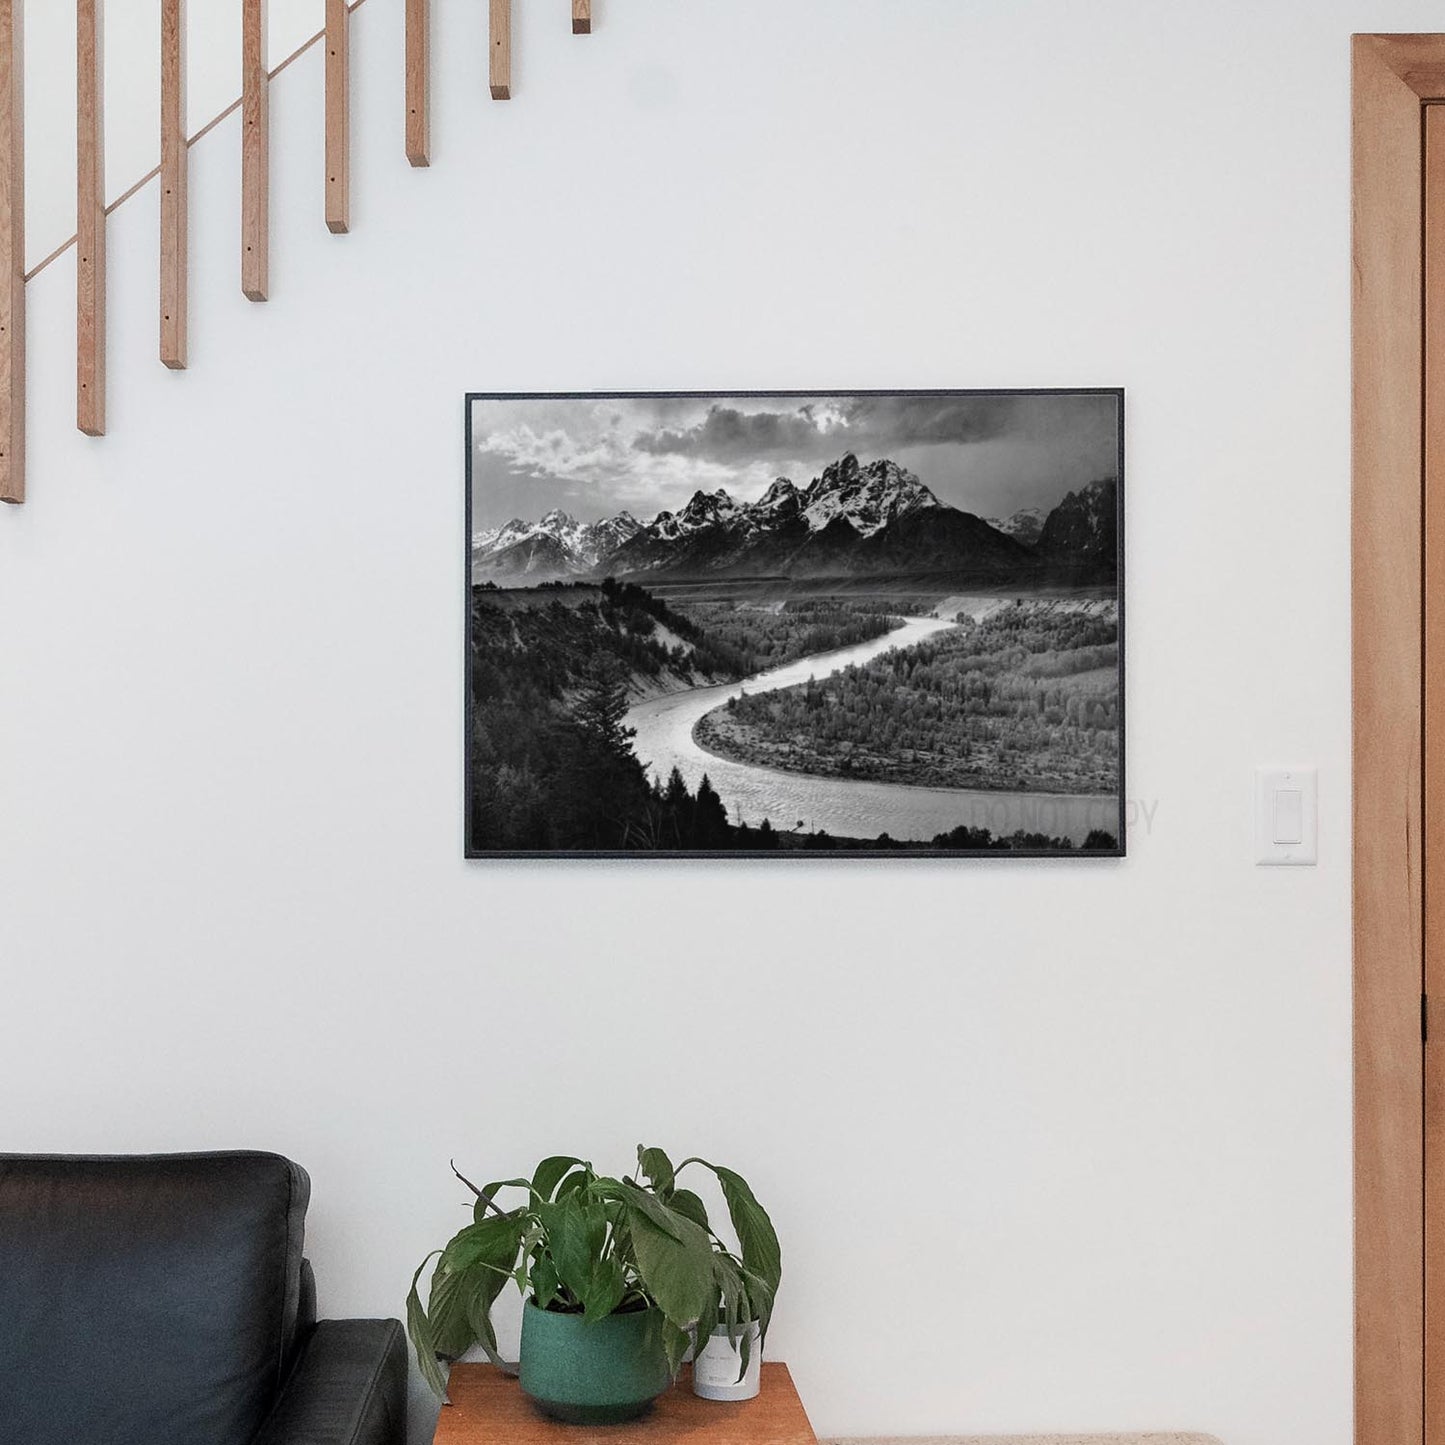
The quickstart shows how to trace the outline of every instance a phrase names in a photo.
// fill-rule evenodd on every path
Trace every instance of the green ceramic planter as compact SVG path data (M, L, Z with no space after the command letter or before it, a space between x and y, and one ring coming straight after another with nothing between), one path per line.
M617 1314L589 1323L581 1315L547 1312L528 1300L523 1313L520 1360L520 1386L545 1415L569 1423L592 1425L619 1423L641 1415L671 1382L662 1342L660 1311L643 1310Z

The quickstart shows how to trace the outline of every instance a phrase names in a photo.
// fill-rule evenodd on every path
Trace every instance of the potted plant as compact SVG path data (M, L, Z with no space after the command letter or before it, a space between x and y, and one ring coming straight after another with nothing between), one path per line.
M477 1344L500 1366L491 1311L507 1281L515 1281L524 1296L520 1373L522 1388L547 1415L580 1424L614 1423L640 1415L677 1372L693 1329L704 1346L719 1326L750 1361L753 1323L760 1347L781 1276L780 1251L772 1223L745 1180L734 1171L691 1158L675 1169L663 1150L639 1147L637 1177L601 1177L586 1160L555 1155L540 1162L530 1179L503 1180L478 1188L457 1173L474 1195L473 1221L418 1267L407 1302L408 1327L422 1373L440 1396L446 1391L438 1359L454 1360ZM713 1230L702 1198L677 1183L678 1172L690 1164L709 1169L720 1187L739 1246L734 1254ZM426 1308L418 1294L421 1276L435 1258ZM520 1189L521 1200L505 1209L498 1197Z

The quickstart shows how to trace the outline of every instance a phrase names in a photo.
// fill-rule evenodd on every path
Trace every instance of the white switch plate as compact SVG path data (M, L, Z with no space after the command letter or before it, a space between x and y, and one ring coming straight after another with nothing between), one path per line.
M1309 866L1317 863L1317 770L1313 768L1257 768L1256 773L1256 863L1269 866Z

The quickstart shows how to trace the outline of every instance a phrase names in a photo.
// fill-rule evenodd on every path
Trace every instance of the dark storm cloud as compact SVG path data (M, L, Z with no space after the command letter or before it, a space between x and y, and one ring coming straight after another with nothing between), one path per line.
M886 447L944 443L958 444L991 440L1010 434L1017 414L1017 398L998 394L973 396L939 396L917 395L897 397L860 396L851 402L846 410L850 425L873 445Z
M787 410L742 410L733 405L713 404L702 419L690 426L638 432L633 441L634 449L650 455L675 455L725 463L746 462L768 457L793 459L830 458L847 449L882 453L894 448L935 444L961 444L995 439L1008 434L1015 420L1017 398L1006 396L859 396L811 401Z
M633 442L637 450L654 455L681 455L725 462L750 460L763 456L794 457L813 453L822 435L814 407L808 404L788 412L767 411L743 412L732 406L713 405L702 420L690 427L639 433Z

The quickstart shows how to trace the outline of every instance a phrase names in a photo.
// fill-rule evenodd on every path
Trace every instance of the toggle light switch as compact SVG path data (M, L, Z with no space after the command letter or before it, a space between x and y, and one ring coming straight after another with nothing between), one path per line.
M1315 769L1261 769L1256 769L1256 862L1261 865L1314 865L1317 861L1317 773Z

